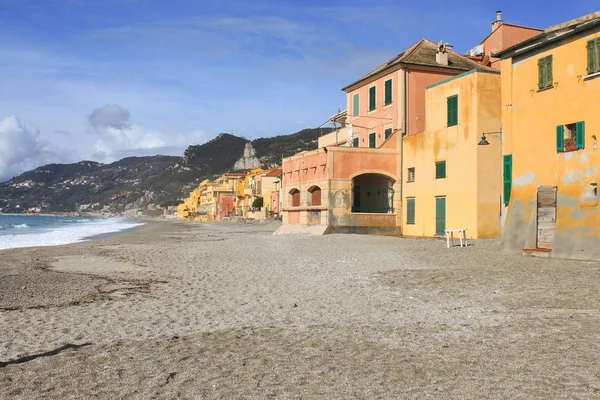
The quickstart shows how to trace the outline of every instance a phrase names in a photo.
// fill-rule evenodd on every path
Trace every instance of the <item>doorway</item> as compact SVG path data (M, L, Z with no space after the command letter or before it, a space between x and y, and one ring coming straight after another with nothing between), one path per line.
M553 245L556 222L556 220L557 187L543 186L538 189L537 200L537 248L544 249L552 249Z
M446 197L435 197L436 205L436 215L435 236L444 236L446 228Z

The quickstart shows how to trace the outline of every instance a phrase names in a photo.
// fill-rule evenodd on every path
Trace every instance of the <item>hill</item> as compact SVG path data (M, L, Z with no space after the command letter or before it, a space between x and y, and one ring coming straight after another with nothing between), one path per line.
M40 212L44 213L86 211L104 211L116 213L129 208L161 203L185 197L191 189L204 179L236 170L236 166L249 165L267 168L280 164L281 159L301 151L315 149L319 135L332 131L325 129L306 129L290 135L282 135L250 141L232 134L222 133L212 140L201 145L191 145L185 151L183 157L159 155L144 157L130 157L108 164L91 161L82 161L71 164L48 164L26 172L6 182L0 183L0 212L7 213Z

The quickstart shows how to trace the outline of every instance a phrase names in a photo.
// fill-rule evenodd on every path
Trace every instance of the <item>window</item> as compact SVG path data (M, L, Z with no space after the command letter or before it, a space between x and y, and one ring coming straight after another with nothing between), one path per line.
M376 134L374 133L370 133L369 136L369 148L375 148L376 146Z
M384 88L384 105L388 105L392 103L392 80L390 79L385 81Z
M290 192L290 193L292 200L292 207L296 207L300 206L300 191L296 189L292 189Z
M318 186L314 186L310 188L309 188L308 192L309 196L308 195L309 204L312 206L320 206L321 204L321 190Z
M548 55L550 56L543 57L538 60L538 87L541 91L541 89L549 88L553 86L552 63L552 55Z
M415 198L407 198L407 224L415 225Z
M504 155L503 160L503 181L504 185L503 189L504 195L504 206L508 206L510 200L512 181L512 155Z
M387 140L392 133L392 128L389 128L384 131L385 135L385 139Z
M412 168L408 168L407 181L410 182L414 182L415 180L415 167L410 167Z
M353 116L358 116L359 114L359 95L358 93L353 95Z
M369 111L372 111L376 109L376 87L374 86L370 88L369 89Z
M585 148L585 121L581 121L575 123L563 125L558 125L556 128L556 138L557 152L567 152Z
M590 74L600 72L600 38L596 38L587 42L587 73Z
M353 147L359 147L359 138L354 138L353 141Z
M447 125L448 127L457 125L458 121L458 96L452 96L447 98Z
M442 161L440 162L436 162L435 165L436 179L439 179L446 178L446 161Z

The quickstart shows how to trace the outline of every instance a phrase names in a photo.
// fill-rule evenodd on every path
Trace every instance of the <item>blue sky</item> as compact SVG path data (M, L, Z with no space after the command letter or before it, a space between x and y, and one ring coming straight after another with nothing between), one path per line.
M84 158L108 162L127 155L162 154L181 154L187 145L206 142L221 132L230 132L250 139L296 132L302 128L319 126L346 103L341 88L423 37L452 44L461 53L479 43L489 32L497 8L502 10L505 22L542 28L598 10L596 1L461 1L433 0L425 2L382 1L200 0L0 0L0 89L0 180L47 162L71 162Z

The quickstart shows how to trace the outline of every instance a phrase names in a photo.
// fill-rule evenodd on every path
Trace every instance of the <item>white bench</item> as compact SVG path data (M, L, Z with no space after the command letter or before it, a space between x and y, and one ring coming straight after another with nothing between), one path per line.
M453 236L456 231L459 235L460 243L460 247L467 247L466 229L467 230L466 228L459 228L457 229L449 229L445 230L445 234L447 243L447 248L451 248L451 241L453 246L454 237ZM464 241L464 246L463 245L463 239Z

